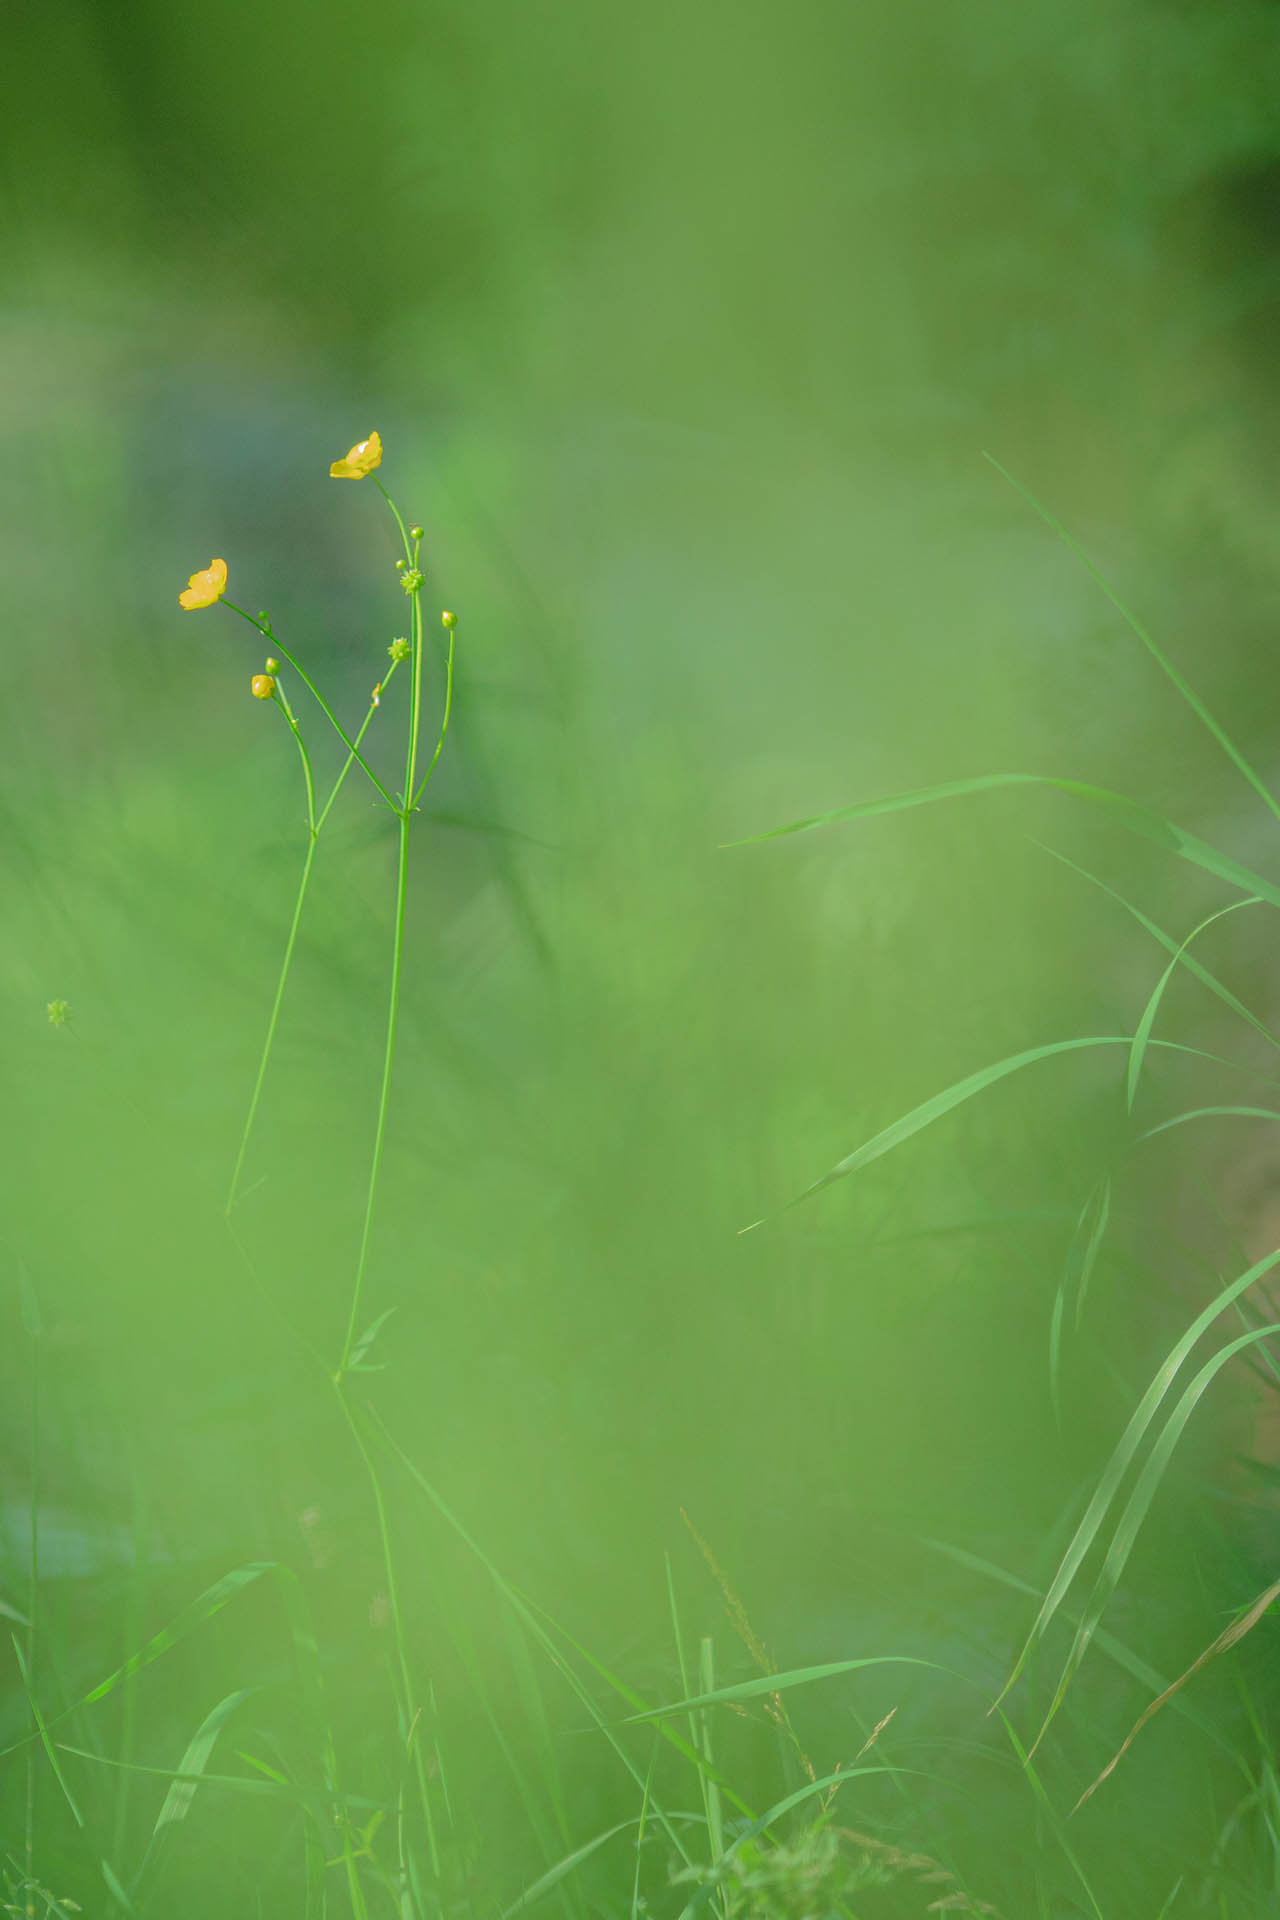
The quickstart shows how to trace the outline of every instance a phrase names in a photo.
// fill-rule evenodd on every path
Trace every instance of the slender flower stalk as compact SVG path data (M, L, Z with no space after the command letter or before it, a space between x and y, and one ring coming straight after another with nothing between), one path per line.
M416 809L440 758L447 736L450 722L454 681L456 617L447 613L441 619L448 632L448 643L446 665L446 686L441 728L433 754L422 782L413 799L413 808Z
M310 676L273 631L270 622L256 617L223 596L220 602L249 622L272 646L277 648L315 698L334 730L393 811L397 809L397 803L386 787L360 753L357 745L348 735Z
M317 812L313 773L302 732L282 687L277 681L273 692L294 736L302 761L307 799L308 844L264 1042L223 1213L229 1216L234 1208L250 1139L253 1131L293 959L295 945L314 862L319 834L355 760L384 692L399 664L394 658L380 685L323 807Z
M391 971L383 1068L364 1216L343 1348L335 1378L340 1384L347 1371L358 1330L384 1147L399 1014L407 893L409 842L421 715L422 635L420 584L410 588L412 685L403 797L399 808L399 840ZM412 537L392 499L375 479L401 534L408 571L406 586L416 574L421 536Z

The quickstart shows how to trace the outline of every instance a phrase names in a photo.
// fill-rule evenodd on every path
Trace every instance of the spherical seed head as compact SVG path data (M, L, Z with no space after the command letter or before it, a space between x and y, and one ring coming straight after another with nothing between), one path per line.
M47 1012L50 1024L56 1027L60 1027L68 1023L71 1017L71 1009L69 1003L63 999L55 999L48 1003Z
M410 641L405 637L398 637L392 641L387 650L391 660L396 663L402 663L409 658L411 651Z
M412 594L420 590L423 584L424 577L421 571L415 566L402 574L402 586L406 594Z
M264 672L269 675L273 675L279 672L279 662L273 658L268 658L265 663L264 668Z
M254 698L261 700L269 700L274 696L276 682L270 673L260 673L252 676L251 681L251 693Z
M409 530L411 538L416 541L420 541L424 536L424 529L419 525L412 525Z
M443 628L451 630L457 626L457 617L455 613L446 610L441 613L441 621Z

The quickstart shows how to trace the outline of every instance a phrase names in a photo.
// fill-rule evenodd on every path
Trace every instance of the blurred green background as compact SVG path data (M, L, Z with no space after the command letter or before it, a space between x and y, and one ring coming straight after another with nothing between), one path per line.
M45 3L3 25L3 770L4 1261L6 1601L22 1604L31 1365L19 1279L40 1302L48 1574L72 1693L219 1571L246 1559L286 1559L313 1581L352 1729L384 1715L374 1519L359 1457L294 1335L337 1355L350 1291L377 1088L394 868L394 828L352 780L325 836L239 1220L271 1304L249 1287L219 1217L304 847L299 770L279 718L247 696L260 651L243 622L176 608L187 574L224 554L239 603L264 608L347 717L357 714L407 616L377 495L328 480L327 463L377 426L388 488L427 529L428 607L460 613L455 729L414 843L404 1027L368 1312L396 1307L370 1393L394 1434L512 1578L611 1659L663 1660L666 1549L705 1631L720 1610L679 1510L708 1538L782 1662L938 1645L960 1631L945 1575L912 1544L936 1533L1027 1572L1064 1497L1112 1436L1084 1365L1060 1436L1045 1392L1047 1321L1072 1223L1118 1110L1113 1066L1054 1064L750 1237L737 1234L907 1107L1001 1054L1079 1032L1129 1032L1159 967L1141 934L1034 842L1043 838L1189 927L1201 898L1149 849L1119 847L1061 798L1017 791L748 849L721 844L855 798L991 770L1040 771L1118 787L1249 850L1253 806L1098 590L980 454L988 448L1078 534L1264 769L1274 762L1276 327L1280 298L1280 12L1259 0L1105 4L510 5ZM415 1642L434 1659L435 1582L473 1578L405 1505ZM1134 1278L1114 1280L1109 1325L1124 1399L1153 1337ZM403 706L389 697L377 720L394 768ZM227 1685L254 1659L226 1628Z

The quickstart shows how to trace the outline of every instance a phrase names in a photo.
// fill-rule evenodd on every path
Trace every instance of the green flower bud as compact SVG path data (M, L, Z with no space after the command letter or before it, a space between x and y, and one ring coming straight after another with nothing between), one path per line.
M269 675L273 675L279 672L280 663L273 658L268 658L265 663L264 668L264 672Z
M454 629L457 624L457 615L450 611L446 610L441 613L441 623L444 628L450 630Z
M420 541L424 536L424 529L418 525L413 525L409 530L411 539L415 541Z

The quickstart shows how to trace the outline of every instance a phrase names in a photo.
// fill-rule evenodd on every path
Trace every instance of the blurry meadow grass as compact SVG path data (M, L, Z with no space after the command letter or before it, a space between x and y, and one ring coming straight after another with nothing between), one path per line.
M553 8L166 8L57 0L5 25L4 596L0 990L9 1094L0 1247L0 1619L13 1640L0 1700L0 1882L19 1913L723 1916L1272 1914L1277 1902L1274 1453L1266 1454L1269 1256L1220 1197L1277 1100L1274 1029L1274 323L1280 278L1276 12L1262 2L1017 7ZM207 554L227 555L236 602L262 608L352 729L408 620L395 527L368 486L334 485L328 463L376 422L400 506L424 531L428 745L446 693L440 607L460 612L450 737L410 835L397 1055L360 1317L381 1370L340 1381L377 1115L397 879L397 824L356 767L324 825L229 1237L223 1211L308 838L301 775L281 717L247 691L271 640L173 596ZM369 735L384 780L401 777L403 666ZM1229 739L1235 766L1104 590L1130 607ZM322 792L346 755L312 707L306 733ZM983 447L1081 544L1106 587L989 462ZM965 781L973 790L905 809L872 802ZM1087 1798L1145 1712L1206 1653Z

